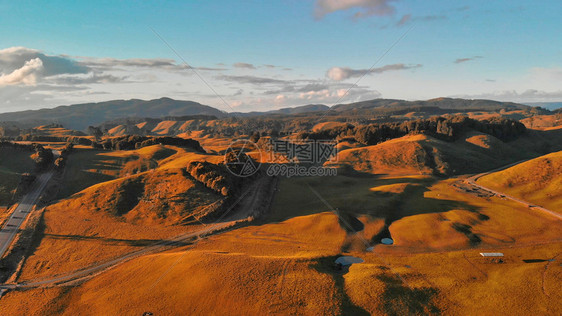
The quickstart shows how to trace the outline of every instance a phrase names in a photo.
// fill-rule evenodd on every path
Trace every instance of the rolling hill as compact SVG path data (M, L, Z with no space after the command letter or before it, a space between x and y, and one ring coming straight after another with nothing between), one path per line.
M524 105L511 102L503 102L490 100L447 98L437 98L424 101L412 101L389 99L377 99L346 104L339 104L332 107L331 109L337 111L346 111L356 109L385 108L404 108L427 107L436 107L442 109L452 109L462 111L474 111L478 110L493 111L504 109L512 110L529 108L529 106Z
M258 111L246 112L248 113L241 112L237 112L229 113L233 116L240 116L244 117L249 116L258 116L276 114L280 114L287 115L308 113L313 112L324 111L330 108L326 105L322 104L310 104L308 105L304 105L300 106L283 108L275 110L266 111L262 112Z
M501 171L484 176L478 180L478 183L491 188L539 205L555 211L562 212L562 150L530 160Z
M327 165L348 166L357 171L373 174L429 174L448 175L481 172L494 167L498 167L513 159L528 157L517 150L521 145L514 142L506 143L491 135L473 131L468 133L461 138L453 142L448 142L425 135L409 135L391 140L375 145L356 148L345 149L339 152L337 162L331 162ZM531 154L530 150L527 154Z
M479 111L520 110L529 109L529 106L515 103L486 100L475 100L444 98L440 98L423 101L412 101L389 99L377 99L346 104L339 104L331 107L321 104L312 104L268 111L243 113L239 112L227 113L212 107L191 101L174 100L166 97L147 101L137 99L125 100L117 100L95 103L89 103L61 106L49 109L32 110L0 114L0 121L9 126L16 124L23 128L28 128L53 123L59 123L70 129L82 131L91 125L99 125L105 122L128 118L157 118L191 116L206 116L219 118L230 117L248 117L274 115L279 116L301 116L308 113L325 116L325 111L329 109L330 115L346 115L348 111L371 111L376 110L388 114L398 111L406 113L416 109L436 114L456 112Z
M61 124L68 128L78 130L83 130L92 125L97 125L110 120L127 117L156 117L194 115L210 115L218 117L224 117L225 113L212 107L191 101L181 101L168 98L162 98L147 101L138 99L124 100L116 100L97 103L90 103L62 106L50 109L30 110L26 111L6 113L0 114L0 122L18 122L29 127L56 122Z
M532 103L525 103L531 106L537 106L551 110L556 110L562 108L562 102L536 102Z

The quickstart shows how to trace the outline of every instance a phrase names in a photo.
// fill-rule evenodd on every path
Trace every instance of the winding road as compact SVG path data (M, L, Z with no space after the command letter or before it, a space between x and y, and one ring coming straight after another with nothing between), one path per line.
M21 226L21 225L31 213L34 206L53 175L55 171L51 170L38 176L34 182L30 190L23 198L4 225L0 231L0 258L2 258L13 241Z
M221 231L230 227L249 216L254 216L259 203L259 196L260 190L267 190L266 184L262 179L251 185L227 211L215 222L207 225L202 229L177 236L174 238L162 241L148 247L132 252L123 255L108 261L96 264L64 274L37 279L15 284L0 284L0 298L2 293L8 290L62 285L90 278L111 268L142 255L160 252L187 245L184 243L191 241L195 238L200 238ZM236 207L238 212L230 213ZM276 186L275 182L270 185Z
M476 183L477 180L482 177L491 173L503 170L513 166L521 163L526 160L522 161L519 161L496 169L469 177L466 181L469 184L473 186L501 197L512 200L516 202L524 205L530 209L538 210L562 220L562 214L523 200L489 188Z

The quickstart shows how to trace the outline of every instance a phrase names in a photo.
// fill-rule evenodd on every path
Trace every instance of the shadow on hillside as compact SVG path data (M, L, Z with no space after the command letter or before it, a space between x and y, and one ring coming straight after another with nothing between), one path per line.
M344 274L347 273L347 270L343 271L337 271L335 265L335 261L338 256L332 256L328 257L324 257L317 259L317 263L311 266L318 272L330 276L334 280L336 291L336 297L340 302L341 314L346 315L370 315L370 313L361 307L354 304L348 295L345 288L345 281Z
M385 313L389 315L438 315L441 313L438 307L434 305L433 300L438 294L438 290L434 288L413 288L404 283L401 278L396 275L381 274L376 277L385 284L385 289L380 300L383 302L382 307Z
M441 312L434 302L438 294L438 289L430 287L413 287L405 282L403 277L391 272L386 267L382 266L381 273L373 277L384 283L384 291L378 299L372 299L381 302L380 308L386 315L439 315ZM336 294L341 303L341 313L345 315L370 315L367 311L353 303L346 291L344 275L349 272L349 266L345 266L340 271L335 264L335 260L340 256L330 256L317 259L317 263L312 267L319 272L330 276L334 280L336 288ZM368 292L364 293L371 296Z
M105 155L103 151L95 150L85 150L71 154L64 172L63 186L57 196L58 199L66 198L93 185L103 182L115 179L119 173L126 159L122 158Z
M340 226L345 230L350 238L364 229L364 224L357 218L364 215L368 218L384 220L384 226L379 233L368 237L370 245L381 243L381 238L392 238L389 228L392 223L406 217L423 214L436 213L443 213L453 210L465 210L476 214L478 218L469 223L450 222L451 227L460 233L464 234L472 245L476 245L480 242L480 238L472 232L472 225L490 218L480 212L479 208L466 202L426 196L429 188L441 179L434 177L421 178L411 177L399 177L386 179L379 175L365 174L356 171L335 177L324 177L293 179L282 179L282 181L291 181L291 192L277 192L275 199L279 201L287 201L292 204L286 208L277 207L274 214L267 214L253 224L258 225L263 225L271 223L278 223L297 216L310 215L330 211L338 216ZM377 191L372 188L398 184L399 190L395 191ZM346 251L352 245L346 245L348 239L342 246L342 251ZM291 201L304 201L303 205ZM283 187L285 191L289 190L287 185ZM449 221L443 215L442 221ZM360 182L353 179L361 179Z
M162 239L125 239L109 238L94 236L71 235L49 234L44 234L44 238L58 239L62 239L78 241L99 241L105 244L112 245L126 245L136 247L145 247L152 246L159 243L166 242L167 246L179 247L188 245L192 244L190 242L180 241L169 241Z

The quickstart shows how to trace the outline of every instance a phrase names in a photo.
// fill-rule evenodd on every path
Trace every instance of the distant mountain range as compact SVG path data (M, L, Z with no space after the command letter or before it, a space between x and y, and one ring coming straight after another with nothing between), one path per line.
M503 109L516 110L526 109L530 107L522 104L507 102L503 102L490 100L474 99L442 98L434 98L436 99L412 101L389 99L377 99L347 104L339 104L332 107L333 110L340 111L344 111L356 109L383 108L401 108L432 107L437 107L443 109L450 109L462 111L493 111Z
M371 109L397 109L434 108L456 110L460 112L475 111L496 111L501 109L514 110L531 108L531 106L509 102L502 102L490 100L475 100L444 98L440 98L423 101L410 101L391 99L377 99L347 104L339 104L331 107L321 104L312 104L261 112L252 112L244 113L240 112L226 113L215 108L191 101L174 100L170 98L162 98L147 101L138 99L124 100L117 100L95 103L89 103L64 106L48 109L32 110L0 114L0 121L4 124L12 122L23 127L32 127L55 122L73 130L84 130L91 125L96 126L108 121L125 118L158 118L202 115L219 118L234 116L244 117L268 115L293 115L325 111L345 113L349 111L363 111Z
M527 105L535 107L538 106L552 111L555 110L562 108L562 102L535 102L533 103L524 103Z
M32 110L0 114L0 122L17 122L26 126L31 127L55 122L61 124L67 128L78 130L83 130L92 125L98 125L106 121L127 117L153 117L158 118L168 116L209 115L220 117L226 117L228 114L212 107L191 101L186 101L174 100L170 98L161 98L147 101L138 99L124 100L117 100L95 103L89 103L55 107L51 109Z
M301 106L284 108L276 110L272 110L263 112L256 111L250 112L233 112L229 114L236 116L243 116L243 117L264 115L277 114L289 115L294 114L298 114L328 110L331 107L321 104L310 104Z

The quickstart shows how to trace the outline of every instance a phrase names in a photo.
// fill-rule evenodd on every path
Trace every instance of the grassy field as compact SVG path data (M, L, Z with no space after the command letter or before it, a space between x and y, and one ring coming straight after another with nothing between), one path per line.
M276 198L277 203L273 205L271 211L264 220L269 221L276 221L283 220L297 216L312 214L330 210L315 194L311 189L321 193L322 198L326 200L328 204L342 212L357 215L368 215L374 217L383 218L396 211L401 195L407 190L418 189L435 181L432 177L423 175L403 176L391 175L379 176L364 174L347 173L343 171L337 177L311 177L301 178L297 177L281 180ZM376 191L375 188L395 184L403 184L403 187L395 192L384 192Z
M385 177L341 175L333 178L295 178L282 180L271 214L252 225L214 236L182 249L135 259L100 275L76 287L8 293L2 300L0 311L7 311L31 297L35 304L24 304L18 309L23 315L35 309L47 314L58 310L70 315L86 312L97 314L141 314L148 311L158 314L213 313L247 314L252 313L345 314L527 314L533 312L559 315L561 294L557 286L562 280L562 272L558 261L562 246L559 233L562 224L511 202L493 197L479 197L457 190L452 184L458 179L440 180L425 176L389 176ZM84 223L85 213L66 218L54 213L46 215L50 235L26 264L22 279L78 268L87 254L75 248L83 248L104 255L126 245L122 240L138 238L124 223L103 222L100 218ZM386 215L391 217L390 231L395 242L393 246L376 245L373 253L362 251L360 247L342 247L347 244L369 239L381 229ZM310 191L309 185L324 196L327 202L355 216L365 224L365 231L356 235L348 233L338 217ZM55 227L82 227L84 233L96 231L96 238L71 243L54 233ZM334 270L334 261L342 252L362 258L366 262L352 265L347 273ZM502 251L505 255L501 263L479 256L480 251ZM380 207L387 198L399 197L389 210ZM38 259L54 255L63 258L45 263ZM470 234L477 235L480 241L472 244ZM105 232L99 232L93 225L105 227ZM163 234L146 231L142 236Z
M562 151L558 151L517 165L510 168L481 177L477 182L491 188L539 205L555 211L562 212Z
M25 151L15 150L11 148L0 148L0 206L6 205L11 199L13 191L19 183L22 173L29 173L34 171L35 164L31 158L30 159L31 152Z
M247 227L215 236L183 249L135 259L98 276L77 287L8 293L2 300L0 311L19 311L22 316L34 310L48 315L56 311L68 315L86 313L99 314L140 314L149 311L155 314L231 314L235 315L280 313L285 314L429 314L526 314L535 313L556 315L562 312L559 302L562 297L557 285L562 281L562 275L558 262L547 261L562 252L562 244L539 240L534 244L511 243L496 247L490 246L479 248L421 253L410 252L398 246L376 246L374 252L349 252L366 261L352 266L347 273L334 270L333 260L341 253L340 246L347 236L335 215L329 212L311 215L298 217L281 222ZM482 249L505 252L502 264L483 258L478 254ZM28 304L30 298L35 304Z
M70 155L69 164L65 171L61 193L62 198L56 203L47 207L44 213L44 219L35 249L26 262L19 279L24 280L64 273L118 256L153 244L162 240L201 228L201 224L195 220L194 214L203 214L205 207L223 198L219 195L186 175L184 169L188 162L200 156L176 147L156 145L135 150L110 152L90 150L78 150Z
M461 314L540 314L557 315L562 313L560 285L561 281L562 223L509 200L467 192L456 187L465 177L446 179L421 174L407 175L404 169L383 176L341 169L338 177L281 178L270 212L251 224L201 240L194 244L166 252L133 259L74 287L8 292L0 302L0 314L103 314L216 314L246 315L250 314L387 314L391 315L434 314L456 315ZM49 207L45 214L45 227L42 240L24 266L20 281L70 271L179 232L178 227L158 225L138 225L103 212L103 204L90 203L85 197L97 197L101 202L110 200L97 190L104 186L121 183L125 179L115 179L81 192L76 197ZM177 151L159 161L158 172L172 172L193 158L212 159L216 156ZM334 260L342 254L356 256L365 261L342 271L335 269ZM483 258L478 254L484 251L504 252L502 260ZM379 244L380 234L386 229L394 241L393 246ZM349 230L349 225L364 228L358 233ZM123 158L126 153L115 153L112 157ZM374 251L366 251L366 245L374 245ZM150 156L146 153L134 152L138 156ZM128 178L143 177L146 172Z
M175 154L181 149L171 146L154 145L136 150L111 152L92 149L82 148L77 149L69 156L67 164L65 168L62 184L58 197L63 198L71 195L96 184L155 168L159 165L159 162Z

